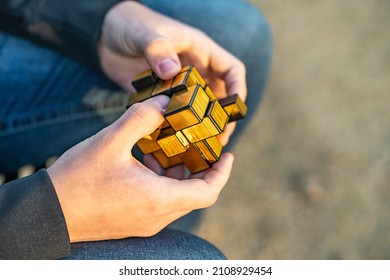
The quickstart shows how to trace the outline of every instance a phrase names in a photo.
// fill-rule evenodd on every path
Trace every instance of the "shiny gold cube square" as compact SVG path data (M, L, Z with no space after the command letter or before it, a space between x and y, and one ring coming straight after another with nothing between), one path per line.
M159 79L157 75L150 69L148 70L146 70L136 75L132 82L132 84L137 91L139 91L147 87L149 87L155 85Z
M172 80L162 80L160 79L156 84L153 90L152 95L153 96L159 95L160 94L164 94L170 96L171 94L171 88Z
M166 128L161 131L158 137L157 142L157 143L165 153L168 157L172 157L178 155L187 151L189 144L188 140L184 136L181 131L175 131L171 128Z
M180 155L179 156L182 161L185 165L190 171L193 174L209 169L212 165L206 160L198 149L195 145L191 144L188 149L187 152Z
M204 90L208 96L211 102L212 101L213 101L217 99L211 89L207 84L204 88Z
M149 154L161 149L161 147L157 144L157 140L160 133L160 130L157 130L148 136L142 138L136 143L139 148L142 152L144 154Z
M174 79L171 86L171 90L173 93L176 92L188 89L188 88L197 84L201 85L202 89L204 87L206 83L205 82L199 73L193 65L183 67L181 71Z
M155 86L150 86L152 87L149 87L142 89L141 90L131 94L128 100L127 107L128 108L132 105L136 103L141 102L151 97L152 97L153 87Z
M182 164L182 161L179 156L167 157L164 151L163 150L159 150L155 152L154 151L153 155L159 163L161 167L165 169L168 168L181 164Z
M164 119L163 123L157 128L160 130L164 130L162 129L166 128L170 127L170 124Z
M167 108L165 112L165 118L173 128L177 131L181 130L185 128L201 122L207 108L209 101L209 99L207 95L199 84L191 87L186 91L178 92L173 94Z
M194 144L203 156L209 163L213 163L219 160L222 152L223 147L219 140L215 137L212 137L195 143Z
M204 117L201 123L192 126L182 130L183 133L190 143L194 143L217 135L222 133L228 121L228 117L226 113L218 102L219 101L215 100L210 102Z
M235 95L230 95L225 98L219 100L220 103L223 108L228 115L229 117L229 122L237 121L238 120L243 119L246 115L247 111L247 107L246 105L239 96L238 94L233 94Z

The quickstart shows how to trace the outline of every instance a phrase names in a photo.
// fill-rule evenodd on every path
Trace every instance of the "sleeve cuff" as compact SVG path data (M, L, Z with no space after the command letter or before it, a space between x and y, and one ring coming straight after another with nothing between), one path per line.
M33 175L10 182L0 187L0 259L56 259L70 255L70 242L65 220L57 195L46 170L42 169Z

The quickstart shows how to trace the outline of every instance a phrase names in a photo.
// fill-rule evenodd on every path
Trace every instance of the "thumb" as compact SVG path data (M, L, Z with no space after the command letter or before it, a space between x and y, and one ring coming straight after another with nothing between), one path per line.
M112 125L110 133L115 139L114 141L122 147L130 145L132 146L141 138L151 134L153 132L160 126L164 119L163 115L170 99L164 95L160 95L142 102L134 104Z
M166 37L157 34L146 41L143 47L144 56L149 64L153 70L161 79L165 80L173 78L180 71L181 67L180 60L176 51L171 41Z

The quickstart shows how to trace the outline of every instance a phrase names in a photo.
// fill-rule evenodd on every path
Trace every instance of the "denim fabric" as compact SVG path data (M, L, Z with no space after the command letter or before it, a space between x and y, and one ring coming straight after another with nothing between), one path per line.
M210 243L196 236L181 231L169 229L165 229L156 235L148 238L129 238L125 239L95 242L90 242L76 243L72 244L72 255L64 259L72 260L89 259L96 260L100 259L113 260L127 259L128 260L218 260L226 259L223 253Z
M72 146L93 134L114 121L124 112L128 94L122 91L99 72L89 69L80 63L54 51L33 44L23 39L0 32L0 173L13 173L22 165L31 164L42 166L47 158L61 154ZM248 98L247 96L248 114L246 118L238 123L236 131L227 148L231 149L241 131L250 120L259 106L270 68L272 47L271 32L264 18L259 11L245 1L239 0L215 0L211 1L175 0L166 1L156 0L142 0L145 4L158 11L202 30L226 49L243 61L247 70ZM181 235L175 232L163 233L151 239L128 239L121 241L112 241L81 243L73 245L74 252L89 252L80 254L75 258L93 258L102 247L114 248L109 255L99 255L99 258L153 258L159 256L163 258L192 258L175 252L156 254L155 250L149 251L139 250L148 242L163 243L169 240L174 243ZM188 220L192 224L200 212L194 212L195 218L177 222L179 228L181 223L188 227ZM187 236L188 242L193 239L193 246L197 246L200 241ZM164 246L150 248L168 250ZM200 255L193 254L193 259Z

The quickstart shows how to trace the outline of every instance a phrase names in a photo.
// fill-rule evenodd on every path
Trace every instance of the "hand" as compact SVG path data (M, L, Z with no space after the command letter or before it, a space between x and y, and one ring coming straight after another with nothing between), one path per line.
M210 206L216 201L221 190L226 183L230 174L233 158L231 154L225 154L218 163L214 164L211 170L201 173L187 180L180 180L159 176L131 156L131 148L138 140L154 131L163 122L163 113L169 101L167 96L158 96L133 106L127 110L125 114L111 125L67 151L47 170L57 193L66 221L71 242L82 241L103 240L136 236L150 236L155 234L173 221L193 210Z
M210 86L218 98L222 98L229 94L238 93L244 101L246 97L246 91L245 68L243 63L218 45L204 33L199 30L167 17L152 10L135 1L124 1L114 6L107 14L104 21L98 49L102 68L108 77L130 92L134 90L130 84L135 75L145 69L152 68L161 79L170 79L178 73L182 65L194 64ZM220 138L221 144L226 145L234 129L235 123L230 123Z

